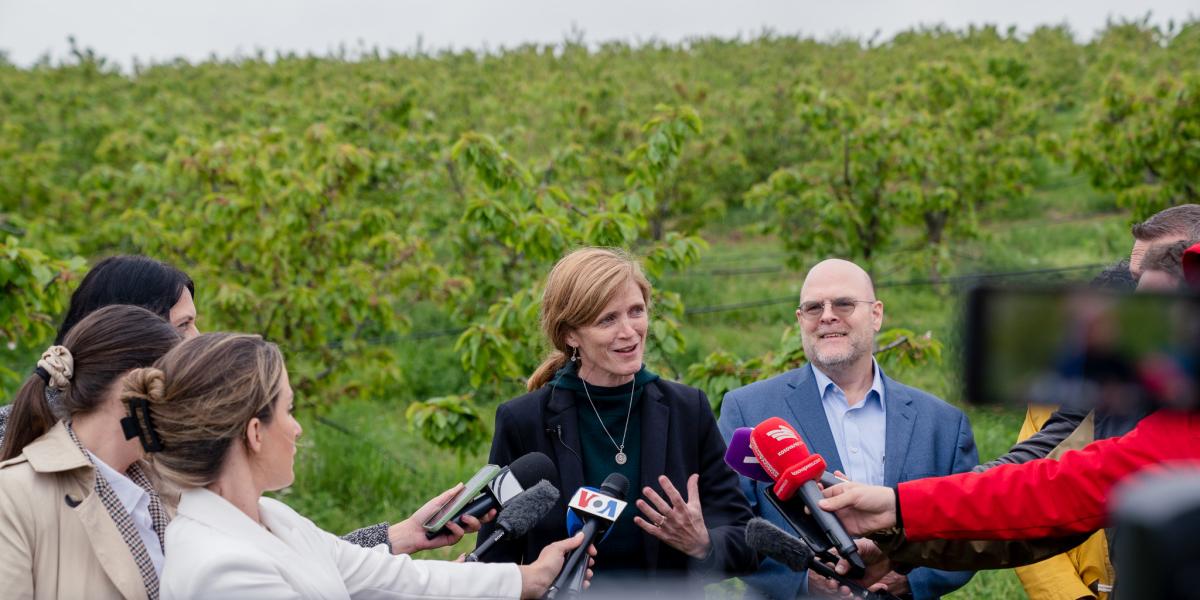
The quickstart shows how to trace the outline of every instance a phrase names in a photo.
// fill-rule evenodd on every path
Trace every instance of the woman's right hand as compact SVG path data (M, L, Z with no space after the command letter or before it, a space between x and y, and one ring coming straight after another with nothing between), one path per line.
M519 566L522 577L522 598L533 599L541 598L545 593L563 568L566 555L579 546L583 539L583 533L579 532L573 537L550 544L543 548L536 561L528 565ZM594 563L594 559L589 558L596 555L596 550L594 546L590 546L588 550L590 568ZM593 571L589 568L586 573L584 585L585 589L589 586Z

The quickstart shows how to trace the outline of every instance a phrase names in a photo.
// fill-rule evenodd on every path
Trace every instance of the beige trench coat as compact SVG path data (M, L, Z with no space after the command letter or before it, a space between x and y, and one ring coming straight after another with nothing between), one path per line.
M144 600L148 595L133 556L94 488L95 469L71 439L65 426L61 423L27 446L19 457L0 463L0 595L6 598L37 599L70 598L117 598Z

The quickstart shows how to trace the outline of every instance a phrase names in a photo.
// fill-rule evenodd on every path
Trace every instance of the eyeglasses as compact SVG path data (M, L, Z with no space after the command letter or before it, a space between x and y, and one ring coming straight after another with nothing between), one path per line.
M812 301L801 303L798 307L804 320L812 321L820 318L824 312L825 306L829 305L834 315L840 318L847 318L854 312L858 303L874 304L877 300L857 300L850 298L838 298L834 299L817 301Z

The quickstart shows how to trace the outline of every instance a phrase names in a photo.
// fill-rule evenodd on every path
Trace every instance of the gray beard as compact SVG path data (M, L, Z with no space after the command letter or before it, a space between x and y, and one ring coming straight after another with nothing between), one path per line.
M804 347L806 357L810 363L818 368L823 372L827 374L836 373L848 368L854 364L870 351L861 350L856 344L852 344L851 351L843 357L839 357L833 360L825 360L814 350L810 352L810 347Z

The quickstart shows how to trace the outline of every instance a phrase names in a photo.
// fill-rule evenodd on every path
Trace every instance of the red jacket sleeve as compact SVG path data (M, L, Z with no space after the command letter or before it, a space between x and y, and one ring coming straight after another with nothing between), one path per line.
M901 483L897 489L906 538L915 541L934 539L990 539L1011 540L1062 536L1093 531L1104 527L1107 513L1107 501L1114 486L1124 478L1145 468L1185 463L1193 467L1200 465L1200 416L1194 413L1183 413L1161 410L1142 420L1136 428L1123 437L1097 441L1080 450L1064 453L1059 460L1040 459L1021 464L1002 465L982 473L964 473Z

